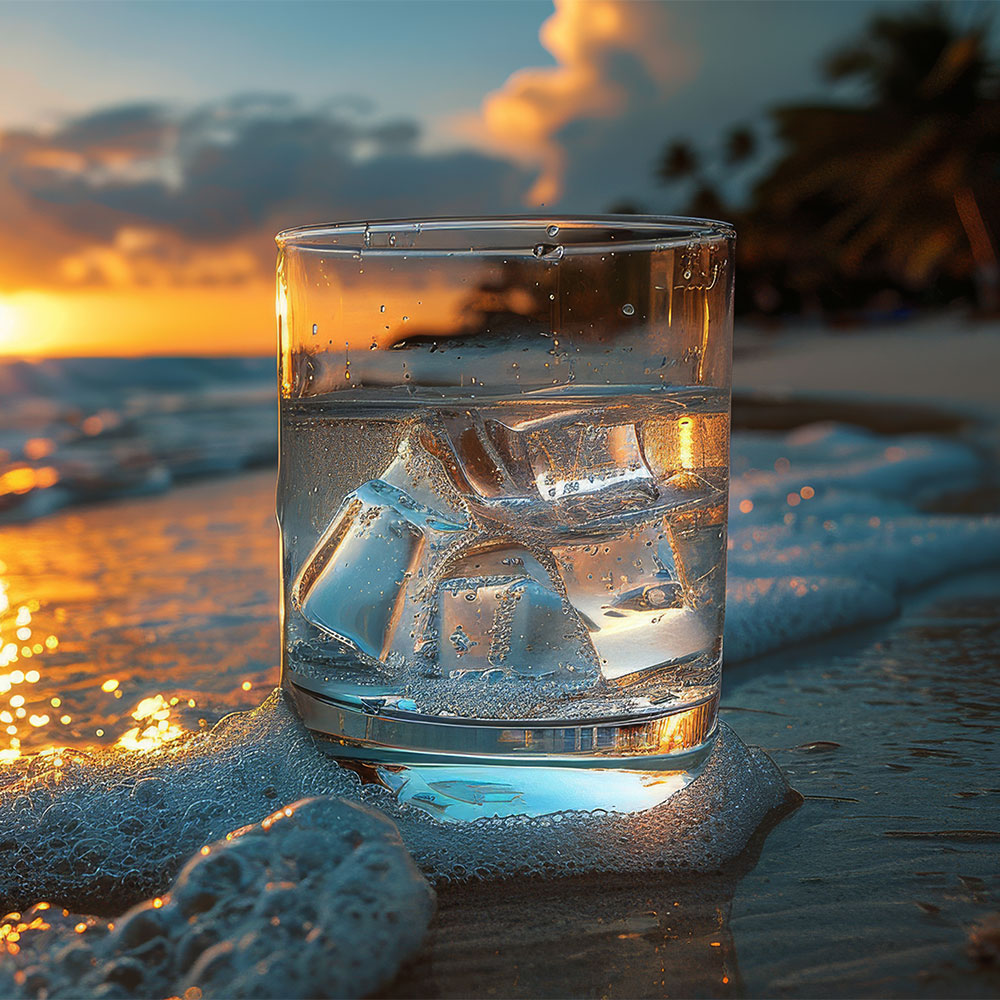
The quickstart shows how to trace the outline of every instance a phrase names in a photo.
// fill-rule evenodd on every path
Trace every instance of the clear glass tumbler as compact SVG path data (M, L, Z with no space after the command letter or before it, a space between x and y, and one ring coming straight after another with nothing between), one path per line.
M328 752L381 767L383 775L417 767L466 766L505 780L539 765L565 790L567 768L680 772L706 751L717 724L725 587L734 230L724 223L677 218L621 217L409 220L306 227L280 233L277 285L281 438L278 498L283 574L283 684Z

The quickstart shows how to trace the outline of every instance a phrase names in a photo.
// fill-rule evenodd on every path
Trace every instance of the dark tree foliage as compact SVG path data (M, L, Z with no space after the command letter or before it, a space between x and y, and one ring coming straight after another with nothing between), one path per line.
M771 112L781 152L754 187L749 205L734 213L716 196L715 213L697 152L676 141L668 147L658 175L665 180L695 178L691 212L735 217L740 230L739 256L744 309L761 311L856 310L887 290L909 304L935 304L965 295L989 312L998 309L997 237L1000 233L1000 76L996 59L989 49L988 22L959 25L952 7L932 3L876 15L859 38L830 56L823 67L830 82L849 81L860 86L860 100L782 105ZM724 145L726 163L739 163L754 153L753 137L735 129Z

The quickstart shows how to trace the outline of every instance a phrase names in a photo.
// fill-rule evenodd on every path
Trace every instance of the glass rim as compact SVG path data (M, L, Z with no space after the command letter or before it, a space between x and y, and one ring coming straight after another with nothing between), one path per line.
M425 256L470 257L497 256L511 257L526 256L547 260L572 255L604 253L667 250L735 239L736 231L732 224L720 220L668 215L605 215L528 214L521 215L445 217L363 220L304 225L283 230L275 235L278 248L322 252L336 255ZM481 243L483 235L491 232L512 234L520 231L526 235L523 245L507 246L472 245L460 235L474 232ZM454 246L422 247L415 245L412 238L424 233L455 234ZM588 229L596 231L592 241L559 243L558 234L549 232L552 226L585 234ZM615 239L614 231L622 231L623 239Z

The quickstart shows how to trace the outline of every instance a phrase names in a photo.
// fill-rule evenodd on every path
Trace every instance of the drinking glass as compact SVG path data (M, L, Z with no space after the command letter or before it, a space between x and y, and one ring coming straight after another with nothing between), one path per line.
M650 801L690 779L708 751L717 724L725 587L734 230L723 222L663 217L610 216L404 220L301 227L278 234L277 310L279 342L280 466L277 496L282 549L282 683L322 746L338 758L367 764L387 783L446 817Z

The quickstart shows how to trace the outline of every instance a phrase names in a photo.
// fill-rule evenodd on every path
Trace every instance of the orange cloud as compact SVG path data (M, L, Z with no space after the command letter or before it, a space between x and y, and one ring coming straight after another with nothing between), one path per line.
M241 283L259 277L262 272L258 256L239 244L196 245L169 231L139 226L124 226L117 230L110 244L92 244L59 258L59 274L70 284L121 286L208 285Z
M558 133L566 126L581 119L607 119L627 114L632 104L668 96L680 82L691 76L697 66L690 47L675 40L666 6L658 3L631 3L620 0L555 0L555 12L540 26L540 41L557 60L556 67L522 69L511 76L502 88L484 99L479 118L459 128L491 147L541 171L526 200L534 205L550 204L561 195L568 153Z
M274 347L274 232L296 224L346 218L408 216L417 204L427 214L456 215L515 209L532 176L516 164L469 149L424 153L418 148L419 124L330 108L308 109L282 97L236 97L187 110L143 104L104 108L46 127L0 130L0 356L270 353Z
M273 233L297 224L347 218L409 216L418 204L426 214L454 215L480 212L489 201L499 211L515 207L529 176L515 164L468 149L424 154L416 145L421 130L414 120L378 118L328 107L311 110L279 96L238 96L187 110L150 105L129 105L101 109L64 121L57 127L0 130L0 293L35 288L186 286L236 284L273 276Z

